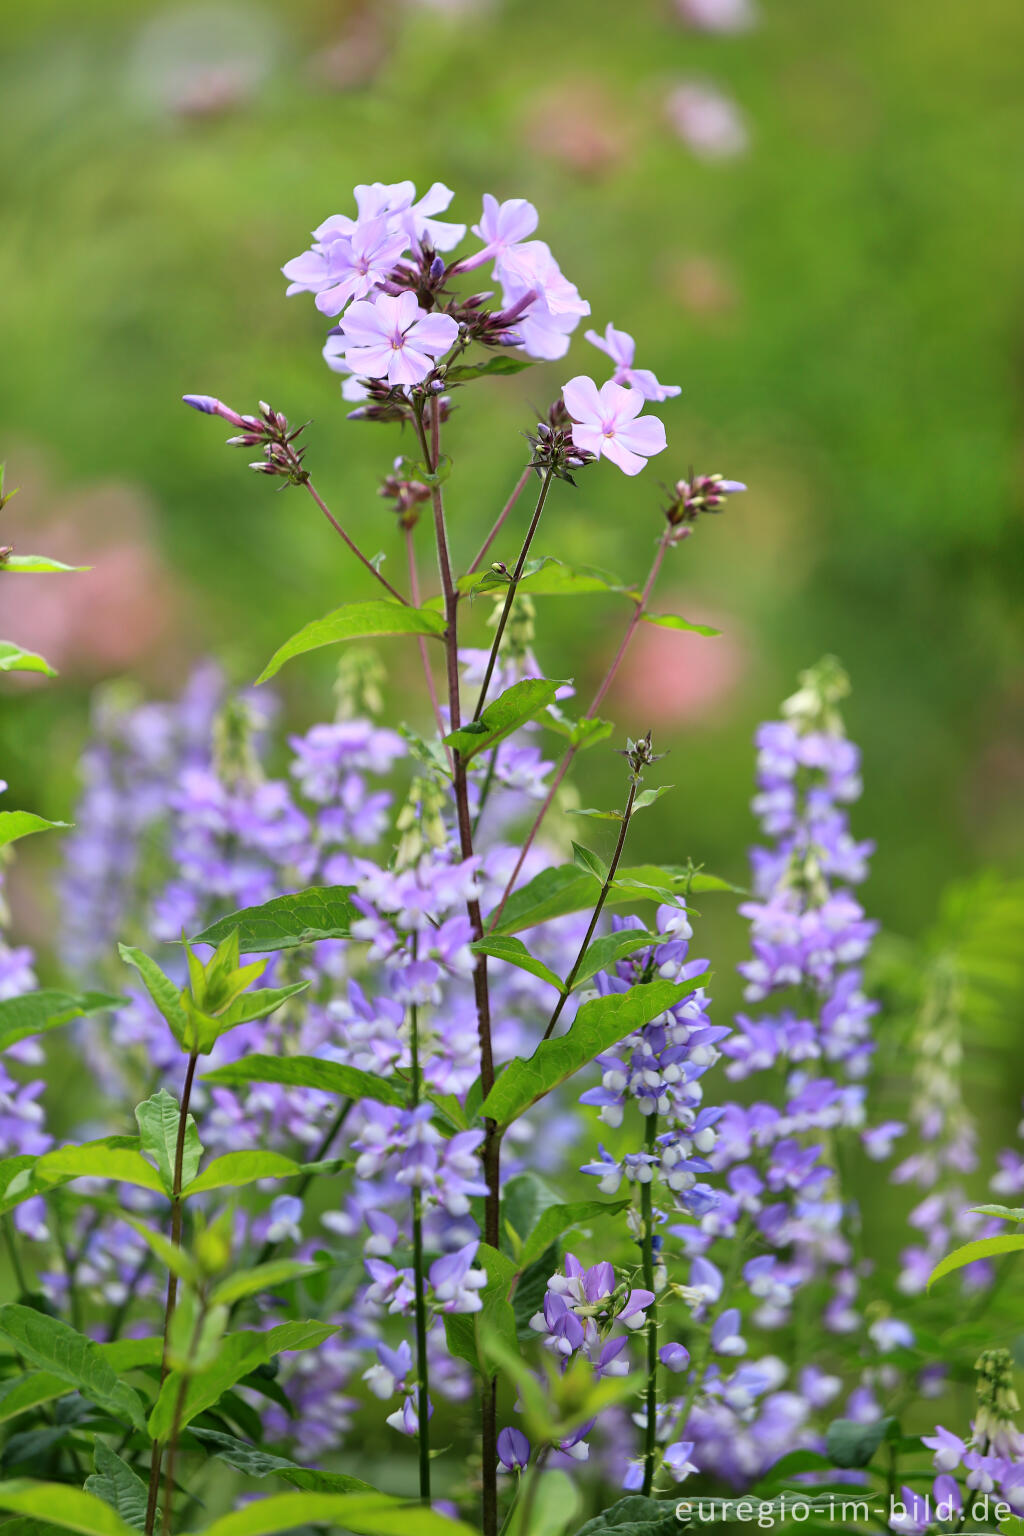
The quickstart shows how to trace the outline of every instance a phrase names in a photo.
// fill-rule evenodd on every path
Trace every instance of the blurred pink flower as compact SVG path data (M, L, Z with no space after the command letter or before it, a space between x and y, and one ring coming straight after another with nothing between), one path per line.
M679 138L699 158L710 160L732 158L745 152L749 145L749 135L743 118L736 104L711 84L690 80L676 87L666 99L666 112L669 122Z
M750 29L756 22L756 13L750 0L676 0L677 9L683 21L695 29L715 33L737 33Z
M630 717L642 721L645 727L667 727L711 718L725 709L750 666L749 646L739 633L736 618L694 606L682 592L674 597L670 593L656 605L661 612L681 612L693 622L706 623L724 631L713 638L641 623L616 680L615 691L620 701L629 703Z

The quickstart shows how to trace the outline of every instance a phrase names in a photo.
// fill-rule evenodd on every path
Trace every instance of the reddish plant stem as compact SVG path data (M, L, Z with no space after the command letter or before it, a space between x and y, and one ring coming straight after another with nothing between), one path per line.
M439 734L443 738L446 732L430 662L426 636L418 635L417 641L428 692ZM411 597L414 607L420 607L420 594L418 574L415 557L414 534L412 528L407 528L405 532Z
M642 619L663 561L669 538L667 532L659 539L654 559L643 588L618 649L586 713L586 719L595 715L611 686L637 628ZM579 749L574 743L566 750L543 802L520 850L517 861L500 900L489 921L488 932L497 925L518 879L527 855L554 800L558 790Z
M450 722L453 732L461 726L461 706L458 669L458 594L452 575L442 492L437 483L430 487L439 570L446 617L445 650ZM483 1384L481 1407L482 1433L482 1536L498 1536L497 1465L497 1383L494 1377ZM500 1139L495 1121L486 1119L482 1154L487 1191L484 1215L484 1240L495 1249L500 1246ZM481 1064L481 1087L485 1098L495 1082L486 955L476 956L473 975ZM474 856L466 764L457 749L453 753L453 780L461 855L464 860ZM422 410L416 412L416 426L428 471L432 474L440 458L440 421L437 399L430 402L430 439L428 443ZM482 936L483 924L479 901L473 897L466 904L474 939Z
M505 600L496 630L474 712L473 718L476 722L482 714L501 644L525 565L529 551L543 512L552 478L552 470L548 469L544 477L534 512L508 587Z
M480 567L490 548L523 491L532 472L528 465L523 471L514 489L491 529L477 555L469 567L467 574L473 574Z
M363 553L331 512L309 478L303 482L308 492L325 517L350 550L392 598L404 606L409 606L408 600L399 593Z

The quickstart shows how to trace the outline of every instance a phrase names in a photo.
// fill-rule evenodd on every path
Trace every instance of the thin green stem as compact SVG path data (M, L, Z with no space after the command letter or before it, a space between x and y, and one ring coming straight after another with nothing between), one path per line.
M484 708L500 647L522 575L530 548L543 512L554 471L549 468L544 476L533 516L530 523L507 589L505 600L495 633L473 716L474 721L479 720Z
M3 1218L2 1225L5 1245L8 1251L12 1269L19 1296L27 1295L29 1289L19 1253L11 1215L7 1213Z
M426 1275L425 1271L422 1216L422 1191L415 1185L412 1192L412 1222L415 1301L415 1327L417 1354L417 1402L420 1499L429 1506L431 1495L430 1443L429 1426L429 1370L427 1341ZM413 1002L410 1006L410 1105L414 1110L420 1102L421 1082L419 1024L419 1007ZM413 954L415 958L417 948L414 935Z
M590 944L613 881L623 850L640 780L634 776L631 782L626 805L622 815L617 843L584 939L576 958L565 981L565 989L557 1002L542 1038L546 1041L554 1031Z
M647 1372L644 1447L644 1471L642 1491L644 1496L650 1496L655 1472L657 1439L657 1374L658 1366L657 1339L658 1329L656 1297L647 1310L646 1339L646 1366ZM643 1287L655 1294L654 1251L654 1222L652 1180L641 1184L642 1254ZM657 1114L647 1116L645 1143L647 1153L653 1153L657 1134Z

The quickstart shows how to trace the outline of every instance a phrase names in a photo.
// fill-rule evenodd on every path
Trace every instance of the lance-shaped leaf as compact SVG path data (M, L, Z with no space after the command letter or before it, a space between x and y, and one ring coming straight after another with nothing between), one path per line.
M100 1499L118 1514L134 1530L145 1530L148 1487L126 1462L101 1440L97 1440L94 1451L95 1471L84 1483L85 1491Z
M73 1389L65 1380L48 1372L37 1371L23 1372L18 1376L0 1384L0 1424L5 1422L50 1401L65 1395Z
M505 1127L588 1062L629 1034L646 1025L685 996L690 986L659 980L620 993L594 999L581 1007L568 1033L542 1042L530 1057L513 1060L502 1071L483 1104L482 1113Z
M35 1481L28 1479L15 1479L0 1482L0 1509L38 1523L41 1532L55 1527L76 1532L81 1536L135 1536L134 1528L104 1501L93 1494L65 1484Z
M71 994L52 988L0 1000L0 1052L16 1042L61 1026L83 1016L121 1005L124 999L100 993Z
M1024 1234L1004 1234L974 1241L960 1247L944 1257L931 1272L928 1282L928 1289L939 1279L972 1263L1013 1253L1024 1251Z
M354 1536L476 1536L475 1531L465 1523L437 1513L427 1506L414 1504L377 1492L359 1493L296 1492L280 1494L254 1501L204 1527L201 1536L274 1536L280 1532L320 1525L334 1531L352 1532Z
M22 810L0 812L0 848L26 836L43 831L68 828L71 824L60 821L51 821L38 815Z
M0 572L40 574L53 573L84 572L93 569L88 566L72 566L45 556L30 554L12 554L0 562Z
M191 1049L191 1028L189 1019L182 1001L181 989L166 975L155 961L139 948L120 943L118 947L121 959L138 971L153 1002L167 1023L174 1037L184 1049Z
M986 1204L978 1207L971 1208L973 1213L996 1217L1017 1223L1024 1223L1024 1208L1011 1208L997 1204Z
M444 738L446 744L461 755L467 762L480 752L491 748L523 724L537 715L553 701L559 688L565 686L564 682L545 679L524 679L512 685L485 708L479 720L467 723Z
M461 382L480 377L512 375L535 365L532 360L506 353L499 353L478 364L458 364L445 370L444 377L446 382Z
M565 1233L579 1226L602 1220L629 1207L630 1200L608 1202L591 1200L549 1206L542 1211L518 1255L517 1268L524 1269L537 1260Z
M188 1197L220 1188L236 1188L265 1179L277 1179L293 1177L304 1172L307 1166L279 1153L271 1151L242 1151L223 1155L213 1159L184 1192Z
M581 596L610 593L632 596L627 587L616 577L595 567L570 565L552 556L543 556L527 561L518 587L519 591L535 596ZM459 584L460 590L480 589L481 576L475 575L460 578ZM498 578L492 585L508 584L508 578L495 573Z
M707 637L714 637L720 635L721 631L709 625L693 623L677 615L656 615L645 612L642 616L643 621L662 628L691 632Z
M308 1321L289 1321L264 1331L243 1331L225 1335L212 1362L202 1370L187 1379L181 1422L182 1426L216 1403L223 1394L259 1367L266 1365L280 1353L315 1347L338 1330L333 1325ZM148 1430L153 1439L164 1441L169 1435L183 1378L180 1372L172 1371L164 1381L149 1419Z
M140 1155L138 1142L135 1138L107 1137L88 1143L59 1148L37 1157L14 1157L0 1162L0 1214L26 1200L82 1177L99 1178L164 1193L163 1183L156 1169Z
M66 1382L119 1421L140 1430L145 1428L145 1415L139 1395L120 1380L96 1343L60 1320L16 1303L0 1306L0 1330L12 1343L17 1353L29 1364Z
M264 1018L282 1006L285 1002L307 990L311 982L307 980L281 987L246 991L221 1012L212 1015L196 1005L191 995L186 993L182 1000L189 1022L188 1042L193 1042L201 1053L209 1053L224 1034L237 1026Z
M136 1107L135 1116L140 1132L140 1151L154 1162L163 1180L165 1189L169 1194L172 1190L180 1114L179 1102L165 1089L161 1088L157 1093ZM183 1149L182 1182L185 1186L194 1179L198 1171L202 1150L194 1118L188 1114Z
M235 1088L254 1082L278 1083L286 1086L309 1088L347 1098L370 1098L386 1104L405 1106L408 1101L408 1090L388 1078L383 1078L344 1064L309 1056L274 1057L256 1054L225 1065L204 1075L204 1081Z
M601 882L586 870L573 865L561 865L545 869L509 897L499 922L490 930L488 923L488 936L511 934L564 915L594 906L600 894ZM730 891L742 894L738 888L715 876L675 866L643 865L619 869L608 896L608 906L623 905L649 896L657 900L663 899L661 892L667 892L673 899L679 895L716 891Z
M550 729L567 738L576 751L584 750L606 739L612 734L614 727L612 722L596 717L584 717L574 721L562 711L556 703L548 707L544 724Z
M419 635L441 638L445 631L444 619L436 613L385 600L349 604L320 619L308 624L280 647L257 679L257 684L262 684L277 673L288 660L317 648L349 640L404 635Z
M44 657L39 654L24 648L15 642L0 641L0 672L24 671L38 673L53 677L57 675L56 671Z
M561 993L565 990L564 981L544 963L532 955L521 941L512 937L497 936L490 938L486 937L471 944L473 952L491 956L532 974L547 982Z
M210 1294L209 1303L211 1307L232 1305L242 1299L267 1292L292 1281L318 1272L323 1266L319 1264L279 1258L233 1274L218 1284Z
M516 1273L516 1266L507 1256L485 1243L480 1243L473 1263L487 1273L487 1282L480 1292L481 1310L470 1314L447 1314L444 1319L448 1349L485 1375L488 1369L481 1342L483 1338L497 1338L505 1348L518 1353L516 1318L508 1294Z
M595 975L612 967L615 963L642 948L660 944L663 940L660 936L641 929L624 929L604 936L596 940L588 947L577 971L573 984L574 990L584 985Z
M322 1492L378 1491L364 1481L346 1474L327 1472L319 1469L305 1468L286 1458L269 1453L240 1439L222 1432L193 1426L190 1432L208 1452L243 1474L261 1479L270 1476L277 1476L299 1488Z
M194 938L191 943L218 945L233 931L237 932L241 953L270 953L323 940L349 937L352 923L362 915L352 902L353 887L334 887L314 887L298 893L274 898L264 904L235 912L213 923Z

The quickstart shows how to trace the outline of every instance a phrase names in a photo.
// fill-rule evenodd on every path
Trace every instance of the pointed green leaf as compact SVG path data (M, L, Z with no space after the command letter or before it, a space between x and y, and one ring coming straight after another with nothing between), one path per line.
M82 1536L134 1536L134 1528L126 1523L109 1505L91 1493L60 1483L38 1482L28 1479L14 1479L0 1482L0 1509L41 1523L44 1529L55 1526L78 1533Z
M480 752L491 748L526 722L533 718L553 701L559 688L565 686L564 680L558 681L534 678L521 680L510 687L485 708L479 720L464 725L444 738L446 744L461 755L467 762Z
M1024 1221L1024 1208L1011 1208L996 1204L988 1204L972 1208L973 1213L996 1217L1009 1221L1020 1223Z
M209 1306L229 1306L246 1297L263 1293L296 1279L316 1273L322 1266L318 1264L287 1259L280 1259L267 1262L231 1275L214 1288L209 1298Z
M331 1530L350 1532L355 1536L477 1536L463 1521L449 1519L426 1506L413 1504L378 1492L358 1493L296 1492L281 1494L250 1502L243 1507L214 1521L203 1529L201 1536L274 1536L278 1533L312 1525L322 1525Z
M600 894L600 882L587 871L572 865L560 865L545 869L509 897L500 920L492 929L487 923L488 937L514 933L543 922L594 906ZM746 894L718 877L673 866L664 867L644 865L619 869L608 897L608 905L612 906L635 902L650 893L668 891L672 900L687 892L729 891ZM653 899L665 899L658 893Z
M657 788L648 789L641 792L634 798L633 811L635 813L652 805L665 794L675 787L671 785L664 785Z
M122 1217L138 1234L166 1268L188 1285L196 1286L202 1276L197 1263L185 1249L174 1243L163 1233L150 1227L127 1213L122 1213Z
M44 657L32 651L25 649L15 642L0 641L0 672L23 671L39 673L52 677L56 676L57 672Z
M52 573L84 572L93 569L88 566L71 566L45 556L12 554L0 563L0 571L37 574Z
M571 845L573 852L575 865L582 870L594 876L600 888L608 877L608 867L598 855L583 845L573 841Z
M164 1193L162 1180L150 1163L140 1155L136 1138L108 1137L89 1143L59 1148L37 1157L15 1157L0 1161L0 1214L38 1194L42 1194L81 1177L100 1178Z
M188 1378L182 1411L181 1424L186 1425L200 1413L213 1406L226 1391L281 1353L316 1347L338 1330L333 1325L306 1321L289 1321L264 1331L242 1331L226 1335L210 1365ZM170 1431L183 1378L179 1372L172 1371L164 1381L149 1420L149 1432L155 1440L165 1441Z
M97 1440L94 1451L95 1471L84 1483L85 1491L101 1499L135 1530L145 1530L148 1487L129 1465L101 1440Z
M547 555L527 562L518 590L534 596L584 596L604 593L625 594L628 589L618 578L595 567L573 566Z
M63 1025L77 1018L124 1004L124 999L99 993L72 994L53 989L46 989L0 1000L0 1051L21 1040Z
M432 612L389 601L373 601L349 604L307 625L279 648L257 679L257 684L262 684L277 673L287 660L317 648L343 641L397 635L421 635L439 638L446 632L442 616Z
M623 993L600 997L583 1004L567 1034L541 1042L530 1058L512 1060L502 1071L483 1104L482 1113L504 1127L600 1053L606 1051L629 1034L647 1024L685 996L690 986L660 980L634 987Z
M72 1389L66 1381L48 1372L23 1372L18 1376L0 1384L0 1424L40 1405L65 1395Z
M614 730L613 722L596 717L584 717L574 721L563 712L556 703L548 707L544 724L550 729L567 738L576 751L582 751L608 738Z
M47 830L66 829L71 824L60 821L51 821L33 813L21 810L0 812L0 848L26 836Z
M135 1116L140 1132L140 1151L154 1162L162 1178L167 1193L171 1193L179 1126L180 1110L178 1102L166 1089L161 1088L157 1093L136 1107ZM202 1149L194 1119L188 1114L187 1119L182 1170L182 1185L188 1185L198 1172Z
M241 952L246 954L275 952L323 940L349 937L352 923L362 916L351 900L353 887L313 887L298 893L275 898L261 905L240 910L220 919L199 934L190 942L217 945L233 930L237 930Z
M520 940L510 937L497 937L485 938L470 944L474 953L489 955L530 973L547 982L561 992L566 989L563 980L545 964L534 957Z
M974 1241L960 1247L944 1257L933 1269L928 1281L928 1289L939 1279L972 1263L1024 1250L1024 1234L1004 1234Z
M480 377L513 375L534 365L533 360L507 353L499 353L478 364L459 364L446 369L444 376L446 382L461 382Z
M617 811L611 811L588 807L582 808L568 808L567 814L595 819L601 819L616 822L622 822L622 814Z
M275 1057L256 1054L225 1065L204 1075L204 1081L231 1087L241 1087L253 1082L279 1083L286 1086L310 1088L346 1098L370 1098L390 1105L405 1106L408 1101L408 1090L390 1079L377 1076L353 1067L321 1058L306 1056Z
M246 1475L259 1478L275 1475L297 1487L318 1492L378 1491L359 1479L345 1474L305 1468L286 1458L268 1453L233 1436L218 1431L192 1426L191 1433L214 1456Z
M618 961L636 951L663 942L659 936L642 929L623 929L597 939L588 947L578 970L573 984L574 990L584 985L597 973L609 969Z
M223 1155L213 1159L184 1192L188 1197L220 1188L236 1188L264 1179L276 1179L292 1177L304 1171L304 1165L284 1155L271 1151L242 1151Z
M181 989L168 977L154 961L139 948L121 943L118 947L121 958L129 965L137 969L153 1002L168 1024L175 1038L184 1049L191 1049L193 1042L192 1027L181 998Z
M16 1303L0 1306L0 1331L10 1339L19 1355L29 1364L62 1379L118 1420L140 1430L145 1429L145 1416L139 1395L122 1382L94 1342L59 1320Z
M507 1296L517 1268L507 1256L485 1243L480 1243L473 1263L487 1273L487 1282L479 1294L483 1309L473 1314L447 1314L444 1318L448 1350L484 1374L488 1368L481 1349L482 1336L497 1338L506 1348L519 1353L515 1315Z
M564 1233L578 1226L602 1220L629 1207L631 1200L609 1202L590 1200L549 1206L542 1212L524 1244L517 1261L517 1268L524 1269L539 1259Z
M642 615L643 621L659 627L676 630L692 632L707 637L714 637L720 635L721 631L711 626L692 623L677 615L657 615L646 613Z

